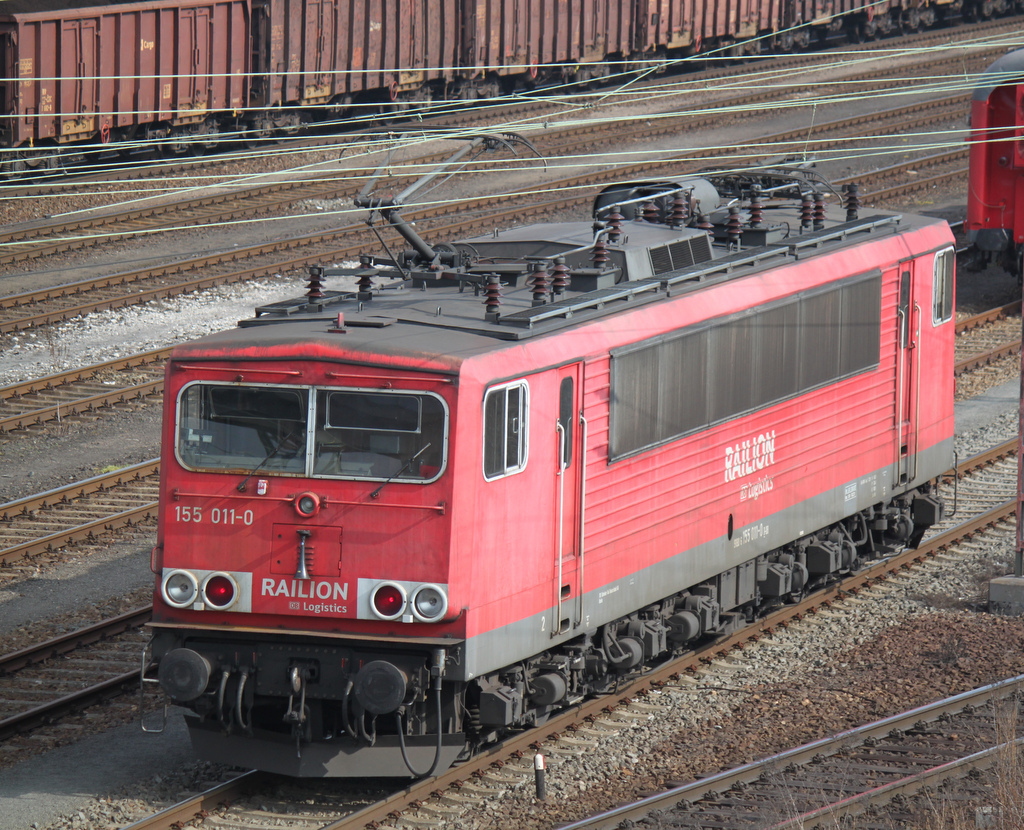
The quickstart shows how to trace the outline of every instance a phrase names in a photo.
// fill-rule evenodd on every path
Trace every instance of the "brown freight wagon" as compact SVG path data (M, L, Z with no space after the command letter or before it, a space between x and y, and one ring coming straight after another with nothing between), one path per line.
M483 91L489 95L534 83L549 83L563 80L581 81L599 77L615 69L615 65L635 52L633 14L634 0L521 0L517 3L480 0L461 0L463 19L463 64L469 77L484 80Z
M7 152L2 161L10 169L56 162L56 148L75 143L134 139L145 141L173 136L201 135L216 128L214 115L246 105L249 64L249 0L173 0L98 6L82 0L8 0L0 5L0 52L4 70L0 88L0 140Z
M271 123L262 127L279 128L297 125L301 117L329 115L358 102L392 102L404 97L421 100L425 94L441 96L459 61L460 37L458 6L446 0L253 0L254 79L251 106L263 109Z
M638 33L636 39L640 49L650 56L668 52L669 56L702 52L724 55L755 54L763 50L768 51L774 33L779 29L784 5L794 0L637 0L636 7Z

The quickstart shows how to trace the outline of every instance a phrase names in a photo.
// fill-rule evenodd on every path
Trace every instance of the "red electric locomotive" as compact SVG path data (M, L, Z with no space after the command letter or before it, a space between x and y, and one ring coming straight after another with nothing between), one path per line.
M1020 114L1024 105L1024 49L1004 55L986 70L982 83L974 90L971 103L969 181L966 228L977 266L996 264L1021 280L1024 249L1024 149L1020 146L1024 131Z
M804 173L781 169L672 182L615 185L597 198L597 221L524 227L458 242L429 246L399 214L402 198L358 201L387 219L409 246L392 258L363 257L352 292L325 291L316 268L305 296L266 306L234 329L176 347L167 369L153 627L146 677L188 710L193 746L205 758L303 776L422 775L446 767L479 744L543 718L634 673L919 539L943 511L932 481L951 466L953 439L953 239L945 221L880 212L860 217L854 203L837 222Z

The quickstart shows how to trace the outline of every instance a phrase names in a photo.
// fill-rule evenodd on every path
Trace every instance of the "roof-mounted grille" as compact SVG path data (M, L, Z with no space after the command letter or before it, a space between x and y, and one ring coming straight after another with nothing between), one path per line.
M650 249L649 253L654 274L659 275L696 264L712 260L711 240L707 234L700 234L689 238L676 241L664 246Z

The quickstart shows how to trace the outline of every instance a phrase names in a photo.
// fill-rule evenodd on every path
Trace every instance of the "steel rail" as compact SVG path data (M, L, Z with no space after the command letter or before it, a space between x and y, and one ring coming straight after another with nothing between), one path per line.
M132 609L117 616L85 627L74 630L34 645L0 656L0 676L10 674L28 666L43 662L54 657L65 655L84 645L92 644L145 625L151 617L151 607L148 605Z
M955 327L958 336L974 329L986 326L998 321L1021 313L1022 301L1018 300L1008 304L991 309L958 322Z
M1024 746L1024 738L1018 738L937 766L841 800L774 825L766 830L803 830L825 819L831 825L838 820L861 814L870 808L889 804L897 797L912 795L926 788L932 788L945 781L961 779L975 772L992 768L1007 751Z
M79 712L98 702L119 697L129 688L133 692L137 692L141 670L133 670L72 693L55 700L0 720L0 741L52 722L61 717Z
M227 806L248 792L260 791L277 780L272 776L258 771L250 771L196 795L185 799L157 813L126 826L121 830L178 830L193 821L204 819L211 812L219 808Z
M124 226L188 211L197 211L216 205L227 205L239 199L240 190L231 188L225 192L158 204L121 212L104 212L60 222L35 221L12 227L0 232L0 263L21 261L96 244L95 232L114 224L123 230L116 233L102 232L103 240L133 236L144 228ZM341 194L353 193L361 186L344 183L370 175L370 170L348 172L344 181L333 183L312 179L295 182L275 182L244 190L241 197L259 203L254 207L231 208L195 218L202 222L225 221L264 212L274 207L309 198L339 198ZM718 125L721 115L711 114L702 118L689 115L657 119L658 123L640 123L625 127L620 123L615 126L618 137L635 139L675 133L684 122L690 128ZM781 86L761 90L716 103L719 108L760 103L782 97L790 88ZM2 247L37 236L41 230L50 235L91 231L93 236L66 238L16 248L5 253ZM607 131L608 127L590 126L567 127L557 133L563 141ZM847 83L877 78L879 89L891 81L891 70L874 70L843 81ZM890 111L869 116L818 125L815 130L828 129L843 121L863 123L886 118ZM954 96L935 103L925 102L915 107L953 106L967 96ZM971 55L968 61L981 65L997 54L997 49ZM432 154L418 162L422 164L436 163L445 154ZM791 139L806 138L806 131L792 131ZM942 61L928 61L921 69L943 65ZM267 196L281 197L268 201Z
M159 393L164 389L162 379L128 386L98 395L0 417L0 434L76 414ZM6 386L0 388L0 403L27 395L58 388L93 377L105 371L116 371L162 361L168 357L174 347L166 347L82 368ZM956 324L957 334L962 334L1020 312L1021 302L1017 301L981 313ZM959 376L1010 354L1020 353L1020 340L991 351L976 355L957 363L954 368L954 376Z
M66 503L77 498L148 477L159 472L160 459L152 459L147 461L96 476L0 505L0 521L9 520L15 516L61 503Z
M0 322L0 333L21 330L73 318L94 311L118 308L225 284L274 275L282 271L293 270L321 263L324 254L316 252L284 260L277 260L224 274L214 275L138 292L108 300L87 302L76 306ZM238 249L230 254L183 262L180 270L193 271L216 260L229 261L291 247L303 247L348 237L358 232L361 226L352 225L246 249ZM439 235L453 235L485 231L504 221L521 222L524 215L524 208L517 205L468 220L436 226L431 231ZM563 213L589 202L591 197L580 195L530 205L529 214L541 217ZM661 172L681 172L673 162L660 161L655 164L633 165L615 171L624 178ZM364 251L364 241L333 248L332 255L335 259L353 258ZM568 189L583 188L598 180L593 176L574 176L560 181ZM424 223L443 214L426 211L410 211L406 221ZM487 207L493 200L491 196L463 201L464 209L472 211ZM838 180L834 184L863 181L862 175ZM921 167L925 159L904 163L902 168ZM900 188L890 188L877 193L898 193ZM944 180L956 175L948 172L934 181ZM875 197L875 193L862 194L862 200ZM26 299L30 294L19 295Z
M159 473L160 461L155 459L11 502L0 505L0 521L8 522L31 511L68 503L93 493L110 491L114 487L127 486ZM16 543L0 550L0 563L8 563L29 556L61 547L71 542L89 538L127 526L133 525L144 519L155 517L158 509L158 501L149 501L129 509L23 542Z
M172 347L166 347L138 353L125 357L62 372L52 374L39 378L0 387L0 402L11 399L15 399L31 394L46 391L90 378L108 371L119 371L162 361L170 355Z
M28 556L62 547L72 542L93 538L97 535L135 524L143 519L156 517L158 510L158 502L152 502L63 531L58 532L27 542L19 544L0 550L0 562L5 563Z
M959 376L996 362L1001 359L1021 352L1021 340L1017 340L997 347L990 350L977 354L958 362L954 366L954 377Z
M140 384L44 407L0 418L0 434L14 430L40 424L65 417L78 415L134 399L140 399L150 395L162 392L165 381L161 378Z

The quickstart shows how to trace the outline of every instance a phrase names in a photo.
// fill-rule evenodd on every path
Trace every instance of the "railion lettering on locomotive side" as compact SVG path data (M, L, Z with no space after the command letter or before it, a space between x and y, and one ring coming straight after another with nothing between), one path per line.
M340 600L348 600L349 583L293 579L283 579L263 578L261 586L261 595L274 597L283 596L296 599Z
M776 430L772 430L740 442L732 446L727 446L725 452L725 481L730 482L742 477L761 471L774 463Z

